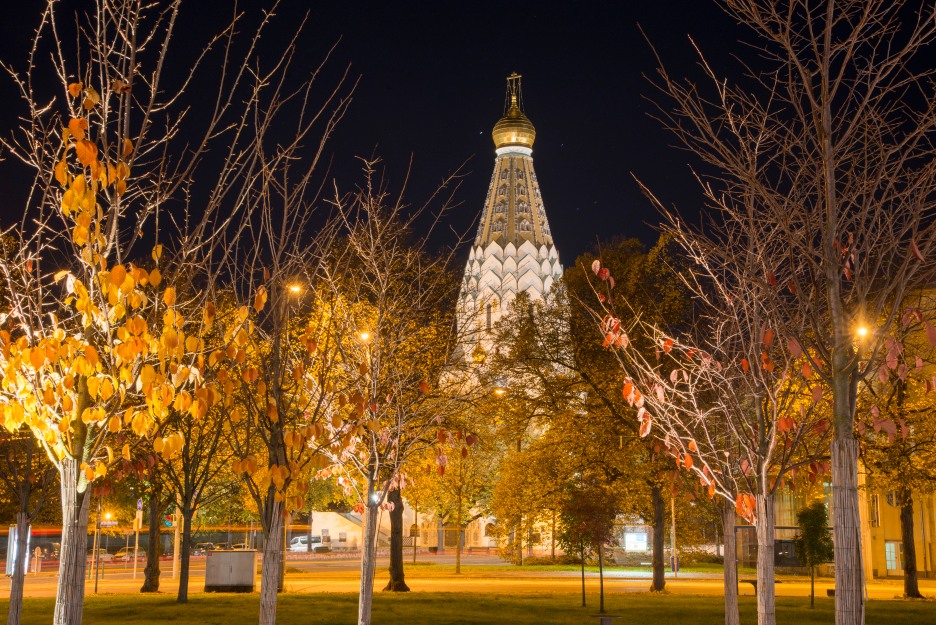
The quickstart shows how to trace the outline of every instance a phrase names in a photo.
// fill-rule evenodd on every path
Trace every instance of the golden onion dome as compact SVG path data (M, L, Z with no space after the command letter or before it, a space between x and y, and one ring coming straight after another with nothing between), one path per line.
M508 79L508 91L510 102L507 112L494 126L492 134L496 149L511 146L518 146L532 149L536 134L534 126L521 110L519 102L520 86L519 82L520 76L513 74Z

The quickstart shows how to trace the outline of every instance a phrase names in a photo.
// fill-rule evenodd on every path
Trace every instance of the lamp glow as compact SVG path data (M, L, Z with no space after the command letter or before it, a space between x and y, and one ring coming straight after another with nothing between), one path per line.
M370 333L366 331L361 331L358 336L361 341L365 342L369 341L371 337Z
M288 287L289 291L293 294L298 294L302 292L302 288L301 285L297 284L290 284Z
M858 336L858 337L863 338L867 336L869 331L867 327L861 326L857 328L856 332Z

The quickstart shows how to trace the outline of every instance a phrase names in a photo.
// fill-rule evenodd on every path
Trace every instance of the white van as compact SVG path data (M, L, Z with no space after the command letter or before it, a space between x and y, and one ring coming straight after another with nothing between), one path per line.
M330 547L322 542L322 536L314 536L302 535L292 539L290 543L290 551L295 552L306 552L310 551L314 553L326 553L330 552ZM311 540L311 550L308 549L310 538Z

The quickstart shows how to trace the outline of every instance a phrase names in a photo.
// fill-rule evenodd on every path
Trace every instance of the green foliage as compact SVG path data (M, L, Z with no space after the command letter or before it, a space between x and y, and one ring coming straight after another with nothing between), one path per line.
M797 513L798 533L794 540L795 549L799 560L806 566L811 568L832 560L833 556L833 544L831 531L828 526L829 520L825 504L821 501L816 501Z

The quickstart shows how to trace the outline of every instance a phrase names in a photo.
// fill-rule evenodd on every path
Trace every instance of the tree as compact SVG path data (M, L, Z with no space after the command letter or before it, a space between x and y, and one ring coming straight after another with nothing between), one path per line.
M0 454L2 458L0 477L4 496L9 498L15 503L16 539L14 552L7 554L7 558L14 561L11 583L7 625L19 625L22 608L23 586L25 578L25 568L22 564L28 561L27 546L30 527L49 498L56 473L53 465L49 462L40 446L25 426L12 431L0 429Z
M809 568L811 581L810 608L814 608L814 589L815 567L832 559L834 550L831 532L828 527L828 516L825 504L821 501L816 501L797 513L797 524L799 529L794 541L795 548L798 559Z
M863 381L857 429L862 446L861 457L867 471L867 482L871 488L894 491L900 511L904 569L904 595L909 598L922 598L919 588L914 527L914 494L924 495L936 489L936 421L933 417L932 402L928 395L934 389L933 376L936 336L931 323L923 320L933 317L934 305L932 293L924 289L901 302L902 313L900 323L894 325L890 336L885 339L886 356L876 375Z
M434 444L449 421L472 405L472 397L480 391L476 383L453 363L452 356L457 340L452 324L458 283L448 270L450 254L429 255L427 237L414 235L414 223L424 211L419 208L408 215L401 199L390 205L386 189L374 186L375 162L365 162L366 182L351 197L336 197L335 204L343 230L342 244L330 260L322 280L335 300L345 303L336 322L351 339L340 346L344 379L349 380L349 400L358 418L360 438L343 454L331 454L337 470L343 472L344 483L359 498L356 508L365 514L358 619L359 625L370 624L379 512L389 492L401 488L400 471L408 459Z
M564 500L562 510L563 527L562 540L568 551L572 551L576 545L579 546L584 568L585 556L588 550L596 553L599 569L599 612L604 613L603 563L604 559L604 548L612 542L614 522L619 510L618 498L602 484L593 480L587 474L580 477L577 484L569 484L569 494ZM585 606L584 582L584 576L582 602Z
M229 244L248 222L241 193L267 168L261 151L248 148L263 140L279 107L259 100L288 66L288 50L267 73L254 66L257 41L273 12L266 14L244 48L234 52L233 23L207 45L174 86L167 84L168 58L180 12L180 0L164 6L138 1L98 0L89 12L65 17L61 3L49 2L42 14L24 71L8 67L24 106L22 127L3 143L12 163L27 165L33 176L21 221L4 234L21 242L13 258L0 261L10 313L1 320L0 409L8 428L28 424L60 474L63 514L63 537L54 623L76 625L81 622L90 484L128 453L133 441L116 454L107 437L125 430L134 439L155 438L169 457L185 444L180 433L162 430L170 406L183 403L200 415L220 396L201 380L201 334L211 323L210 289L229 256ZM212 81L199 80L214 48L221 48ZM221 160L202 159L209 146L225 141ZM200 98L186 104L183 94L198 85ZM55 89L60 98L47 104L46 89ZM200 312L187 320L179 310ZM198 284L203 288L187 291L182 284Z
M622 393L637 410L641 436L655 435L660 450L674 458L676 466L698 479L710 498L717 495L735 503L737 512L756 524L758 540L758 623L775 623L773 558L774 554L774 495L792 469L813 463L822 454L829 425L822 402L822 387L814 382L811 363L799 349L788 352L776 342L758 276L763 274L758 241L741 239L734 242L734 263L730 273L712 265L683 232L674 228L669 234L695 264L684 278L693 293L697 310L695 326L669 327L643 320L636 307L627 303L627 295L616 292L614 275L596 259L591 268L603 288L598 296L603 308L595 317L606 344L613 348L627 376ZM736 589L727 585L734 574L732 562L726 562L726 623L737 623ZM646 349L636 349L631 343L636 337L655 346L655 354L648 358ZM724 514L725 532L733 531L733 520ZM621 319L631 318L626 329Z
M888 308L932 276L936 251L936 222L931 219L936 182L931 135L936 122L928 63L919 63L931 49L936 29L932 6L880 0L783 1L723 0L726 13L751 31L762 57L756 66L744 65L737 81L723 78L703 59L704 85L674 79L661 66L656 82L661 94L658 116L684 147L695 153L706 168L699 175L703 195L716 217L703 229L691 229L699 250L726 272L737 268L737 242L758 241L765 306L772 327L782 335L795 337L800 348L817 359L816 373L831 390L834 439L831 445L837 625L863 624L864 610L857 481L858 443L854 435L858 383L879 367L884 338L895 318ZM858 356L855 327L874 319L881 324ZM674 213L667 213L669 224L679 223Z

